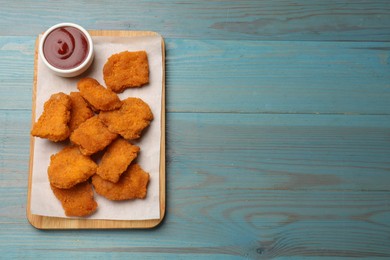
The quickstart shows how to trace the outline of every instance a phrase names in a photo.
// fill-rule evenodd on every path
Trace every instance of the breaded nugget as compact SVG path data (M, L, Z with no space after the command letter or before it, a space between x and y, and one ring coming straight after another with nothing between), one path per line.
M98 175L94 175L92 178L92 183L97 193L111 200L119 200L138 199L142 199L146 197L147 192L147 188L149 180L149 174L142 169L138 164L132 164L122 175L118 182L115 183L105 180Z
M72 187L77 184L85 181L91 177L92 175L96 173L97 167L96 163L87 156L80 153L78 147L74 146L67 146L59 152L55 154L50 157L50 164L48 168L48 172L49 182L55 187L63 189L67 189Z
M89 182L83 182L76 185L69 189L60 189L52 185L51 184L51 188L53 192L57 198L61 203L64 210L66 216L81 217L90 215L96 211L98 205L94 199L94 194L92 186Z
M151 120L153 120L153 115L151 111L149 106L145 102L138 98L131 98L131 97L124 100L121 108L117 110L102 112L99 115L100 120L106 125L111 132L118 133L126 139L131 140L136 139L140 137L143 130L149 125Z
M149 83L149 69L147 53L145 51L141 51L133 52L125 51L120 53L115 54L109 57L103 68L103 74L105 83L107 87L113 91L118 93L123 92L126 88L140 87L148 83Z
M107 127L100 121L97 115L91 118L90 118L83 123L71 134L70 139L72 143L79 145L80 151L85 155L91 155L103 149L111 143L117 136L117 134L109 131Z
M44 103L44 110L38 120L33 126L31 133L34 136L48 139L55 142L62 141L68 138L70 133L68 125L70 118L71 101L68 95L61 92L56 94L51 95L50 99Z
M90 107L88 105L79 92L71 92L69 96L71 100L72 106L71 111L71 115L69 123L68 123L70 131L72 132L82 123L93 116L94 116L94 114Z
M96 80L92 78L83 78L77 83L77 87L80 91L80 93L85 100L97 111L107 111L116 109L120 107L122 103L116 93L104 87Z
M97 174L104 179L115 183L118 181L122 173L127 169L130 164L137 156L140 149L139 147L130 143L122 138L119 138L110 144L105 152L99 165L98 164Z

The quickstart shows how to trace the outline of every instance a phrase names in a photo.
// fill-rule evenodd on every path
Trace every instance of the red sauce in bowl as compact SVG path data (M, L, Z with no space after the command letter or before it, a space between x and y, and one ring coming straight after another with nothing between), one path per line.
M64 27L60 27L56 29L49 33L45 40L43 44L43 53L47 61L53 66L60 69L69 69L74 68L80 65L88 56L89 48L87 37L78 29L70 26L66 26Z

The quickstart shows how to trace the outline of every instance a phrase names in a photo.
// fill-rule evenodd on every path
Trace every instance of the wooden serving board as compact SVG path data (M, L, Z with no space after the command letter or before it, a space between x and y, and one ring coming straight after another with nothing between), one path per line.
M43 216L32 214L30 210L31 202L32 178L32 167L34 155L34 138L30 137L30 153L29 174L28 187L27 206L26 208L28 221L35 227L39 229L108 229L131 228L151 228L156 226L163 220L165 213L165 208L166 188L165 184L166 180L165 173L165 47L163 38L161 38L162 52L162 84L161 117L161 133L160 156L159 191L160 203L160 219L140 220L111 220L89 219L61 218ZM92 30L88 32L93 36L114 36L118 37L137 36L154 36L159 34L149 31L138 31ZM35 48L34 76L33 87L32 123L34 123L35 118L36 104L37 73L38 53L38 49L39 37L37 37Z

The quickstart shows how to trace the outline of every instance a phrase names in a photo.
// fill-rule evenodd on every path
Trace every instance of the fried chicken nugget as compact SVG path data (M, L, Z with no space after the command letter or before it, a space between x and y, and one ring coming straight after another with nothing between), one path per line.
M74 146L67 146L59 152L55 154L50 157L50 164L48 168L48 172L49 182L54 186L61 189L67 189L72 187L77 184L85 181L95 174L97 169L97 164L87 156L80 153L78 147Z
M54 94L44 103L44 110L38 120L33 126L30 135L43 138L56 142L65 140L69 137L70 131L68 125L70 118L71 101L68 95L61 92Z
M80 91L80 93L85 100L93 107L95 111L106 111L113 110L119 108L122 104L117 94L110 90L104 87L96 80L92 78L83 78L77 83L77 87Z
M139 147L130 143L122 138L118 138L108 146L97 169L97 174L104 179L110 181L114 183L118 182L121 175L128 167L131 163L137 156L140 149Z
M71 100L72 106L71 111L71 115L70 120L68 124L69 126L70 132L72 132L82 123L93 116L95 116L93 112L79 92L71 92L69 96Z
M87 155L91 155L97 152L102 150L112 142L117 136L117 134L109 131L107 127L100 121L97 115L90 118L83 123L71 134L70 139L72 143L79 145L80 150L82 154Z
M125 51L113 55L109 57L103 68L103 72L104 80L108 88L115 92L119 93L123 91L128 88L140 87L148 83L149 83L149 69L147 53L145 51L141 51L133 52Z
M130 97L122 101L122 106L120 109L111 111L103 112L99 113L99 118L108 128L111 132L118 133L126 139L131 140L136 139L140 137L142 132L150 123L153 119L153 115L150 108L147 103L138 98L134 98Z
M82 217L90 215L96 211L98 206L97 202L94 199L94 194L92 186L89 182L83 182L76 185L69 189L60 189L52 185L51 184L51 188L56 197L61 203L64 210L66 216L78 217Z
M92 183L97 193L111 200L119 200L140 199L144 199L147 194L147 188L149 181L149 174L142 169L138 164L132 164L122 175L117 183L113 183L109 181L105 180L98 175L94 175L92 178Z

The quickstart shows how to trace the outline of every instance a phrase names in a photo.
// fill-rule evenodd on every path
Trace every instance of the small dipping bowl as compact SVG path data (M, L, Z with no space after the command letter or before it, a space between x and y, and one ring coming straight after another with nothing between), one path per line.
M92 39L88 32L82 27L73 23L59 23L49 28L43 35L40 41L39 48L40 56L47 67L57 75L63 77L75 77L86 71L92 63L94 58L94 49Z

